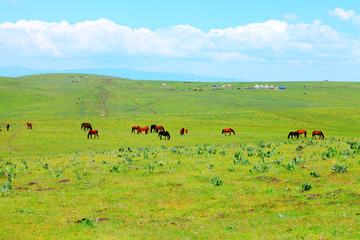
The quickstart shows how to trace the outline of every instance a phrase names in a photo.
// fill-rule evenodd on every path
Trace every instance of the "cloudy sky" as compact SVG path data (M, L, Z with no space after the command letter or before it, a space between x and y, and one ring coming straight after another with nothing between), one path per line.
M360 5L358 0L337 1L333 0L315 0L292 1L282 1L254 0L250 1L234 0L180 0L130 0L76 0L49 1L41 0L0 0L0 67L20 66L33 69L50 69L59 70L89 68L127 68L141 71L175 73L189 73L201 75L258 81L320 81L327 79L334 81L360 81Z

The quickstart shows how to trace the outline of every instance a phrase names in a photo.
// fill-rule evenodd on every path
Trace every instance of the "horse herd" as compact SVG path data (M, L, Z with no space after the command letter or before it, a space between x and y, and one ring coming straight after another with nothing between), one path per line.
M145 132L147 135L150 129L150 133L154 133L152 132L158 133L158 137L159 137L161 141L163 136L165 140L170 140L170 134L167 130L166 132L164 127L160 125L153 124L150 128L147 126L143 127L137 126L133 126L131 130L131 133L135 133L139 134L143 132ZM81 129L85 131L89 131L87 135L88 140L94 136L94 140L95 138L99 138L98 131L93 129L90 123L82 123L81 125ZM288 140L291 136L291 139L296 138L298 139L300 136L304 135L304 137L307 137L307 131L305 130L299 130L295 131L291 131L288 135ZM324 134L320 131L313 131L311 136L315 139L317 135L318 137L324 139ZM232 132L235 136L235 132L232 128L222 129L222 134L228 135L226 134L228 133L229 135L230 136ZM180 135L183 135L188 133L188 129L182 128L180 130ZM28 129L32 129L32 123L28 122L26 123ZM7 131L9 131L10 125L11 124L6 124ZM0 127L0 131L2 131L1 129Z
M304 135L304 137L307 137L307 131L305 130L299 130L291 132L288 135L288 140L291 137L292 138L296 137L297 139L302 135ZM325 139L324 138L324 133L323 135L322 131L313 131L312 134L313 139L314 137L319 136L319 138Z

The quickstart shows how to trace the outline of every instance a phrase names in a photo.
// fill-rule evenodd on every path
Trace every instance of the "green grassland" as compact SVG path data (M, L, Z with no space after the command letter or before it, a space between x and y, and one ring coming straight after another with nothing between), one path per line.
M360 172L360 118L360 83L336 82L296 82L276 83L277 86L286 86L287 90L243 89L256 83L233 83L231 88L213 88L214 83L190 82L166 82L167 86L162 86L163 81L140 81L95 75L75 74L44 74L14 78L0 78L0 159L0 177L1 203L0 238L24 239L132 239L136 238L169 239L314 239L359 238L360 198L359 192ZM152 124L162 125L171 133L171 139L160 141L155 133L143 134L131 134L131 125L148 126ZM287 133L299 129L306 129L309 136L314 129L325 133L325 140L313 140L309 137L296 140L287 140ZM90 122L99 132L99 139L87 139L87 133L80 129L81 122ZM221 135L221 129L230 127L236 131L236 135L227 136ZM180 136L179 130L182 126L190 130L186 136ZM33 124L32 130L26 128L26 121ZM5 123L11 123L10 131L6 131Z

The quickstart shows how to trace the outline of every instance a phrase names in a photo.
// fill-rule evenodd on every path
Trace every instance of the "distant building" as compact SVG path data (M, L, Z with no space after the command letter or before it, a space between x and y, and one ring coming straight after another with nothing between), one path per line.
M232 86L233 85L229 84L228 83L227 88L231 88Z
M269 89L269 87L270 86L266 85L265 84L264 89Z
M256 84L254 87L254 89L259 89L260 88L259 85Z
M272 85L270 85L269 89L274 89L274 86Z
M264 85L260 85L260 89L263 89L264 87Z
M166 83L163 83L162 86L165 87L167 86Z

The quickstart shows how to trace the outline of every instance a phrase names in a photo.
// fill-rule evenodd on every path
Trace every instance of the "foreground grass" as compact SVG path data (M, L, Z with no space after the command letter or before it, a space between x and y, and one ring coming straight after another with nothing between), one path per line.
M119 148L109 151L92 150L79 152L52 154L30 158L3 158L0 163L1 189L0 238L20 239L51 238L75 239L148 238L154 239L165 238L178 239L188 238L215 239L238 238L259 239L289 239L300 238L310 239L359 238L360 198L359 194L360 168L360 147L359 139L331 139L325 140L302 140L282 142L263 142L235 144L159 147Z

